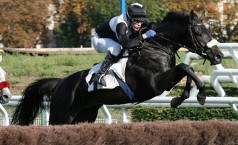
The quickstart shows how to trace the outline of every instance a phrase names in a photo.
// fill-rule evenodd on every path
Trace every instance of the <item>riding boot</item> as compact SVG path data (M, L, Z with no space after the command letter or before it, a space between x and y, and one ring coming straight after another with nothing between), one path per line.
M103 62L102 63L101 67L100 68L100 69L97 74L95 74L92 80L92 82L97 83L103 86L106 86L106 83L103 77L104 77L112 64L115 57L116 56L114 56L109 52L106 56Z

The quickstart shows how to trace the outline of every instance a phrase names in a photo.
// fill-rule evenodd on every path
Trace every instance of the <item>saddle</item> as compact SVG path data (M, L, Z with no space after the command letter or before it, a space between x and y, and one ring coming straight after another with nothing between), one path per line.
M121 59L112 65L104 77L104 79L106 82L107 86L103 86L99 84L92 83L91 80L94 74L96 74L99 70L102 63L97 64L92 67L89 72L87 76L86 77L86 81L88 85L88 92L94 91L94 88L101 89L112 89L118 86L119 86L119 84L118 79L119 79L124 82L126 82L125 79L125 71L126 65L128 58L123 58ZM97 85L97 87L93 86L96 85Z

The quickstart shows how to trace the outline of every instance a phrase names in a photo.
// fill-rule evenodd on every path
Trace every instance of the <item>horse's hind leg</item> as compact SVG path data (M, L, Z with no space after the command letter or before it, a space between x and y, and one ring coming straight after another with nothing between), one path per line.
M89 108L81 108L81 109L76 116L73 121L73 125L74 124L82 122L86 122L91 123L95 122L98 114L98 111L102 105L96 105L98 106L93 106Z

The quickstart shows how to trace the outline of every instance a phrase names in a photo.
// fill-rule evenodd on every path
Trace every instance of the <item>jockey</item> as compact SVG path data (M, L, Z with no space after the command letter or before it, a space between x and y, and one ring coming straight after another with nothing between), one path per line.
M93 45L96 51L100 53L107 53L107 54L102 64L98 73L93 76L92 82L95 82L100 84L106 87L106 83L103 77L106 73L112 64L116 57L120 54L123 49L128 49L128 50L139 46L141 41L144 39L147 39L154 36L156 32L150 29L142 35L141 36L141 32L140 32L142 28L147 26L149 22L148 21L146 11L143 5L142 5L138 3L133 3L128 7L127 12L113 18L100 25L96 28L96 33L93 39Z

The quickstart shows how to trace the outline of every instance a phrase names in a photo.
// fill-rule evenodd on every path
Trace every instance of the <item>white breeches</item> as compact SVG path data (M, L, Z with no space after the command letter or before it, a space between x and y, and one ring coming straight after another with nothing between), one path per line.
M95 50L99 53L107 53L109 50L111 54L115 56L118 56L120 54L122 47L120 44L109 38L100 38L96 33L95 36L94 35L92 42L93 40L93 46Z

